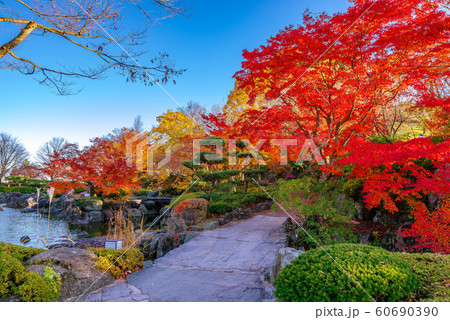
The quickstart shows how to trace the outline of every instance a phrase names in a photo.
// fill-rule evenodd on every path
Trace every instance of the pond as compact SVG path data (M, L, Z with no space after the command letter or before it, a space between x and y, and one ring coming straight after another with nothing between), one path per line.
M89 235L88 237L104 236L107 232L107 224L100 223L85 225L74 225L70 224L66 221L57 219L51 219L48 225L47 215L42 214L40 219L36 213L23 213L19 210L11 209L0 205L5 210L0 212L0 242L16 244L20 244L20 238L24 236L29 236L31 240L26 246L37 247L44 247L44 238L47 234L47 228L51 239L49 243L57 239L66 238L69 233L72 238L76 238L76 234L86 231ZM37 245L37 229L39 231L41 242Z

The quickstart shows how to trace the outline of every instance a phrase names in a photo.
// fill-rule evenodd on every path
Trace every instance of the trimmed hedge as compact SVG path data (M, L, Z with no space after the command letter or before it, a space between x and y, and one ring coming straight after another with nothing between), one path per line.
M18 192L24 194L29 194L36 193L36 187L27 187L23 186L19 187L12 187L0 186L0 192Z
M260 202L266 201L269 199L267 195L261 192L249 193L245 195L239 193L227 192L214 192L211 193L209 210L211 214L215 214L218 215L239 208L243 208L251 206ZM201 194L197 197L209 200L209 194Z
M275 282L275 295L279 301L288 302L296 301L327 302L373 301L372 298L378 301L407 301L411 300L415 292L419 289L420 283L410 266L405 262L386 250L376 247L354 244L336 244L308 251L300 256L282 270ZM356 280L360 285L355 284Z

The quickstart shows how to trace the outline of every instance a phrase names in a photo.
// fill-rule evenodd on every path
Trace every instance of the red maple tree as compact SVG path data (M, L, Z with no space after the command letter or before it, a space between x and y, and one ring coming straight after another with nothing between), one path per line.
M266 45L252 51L244 51L242 69L234 75L240 87L247 92L251 102L260 95L264 93L265 99L272 102L272 106L249 110L230 128L223 120L224 116L210 116L211 126L225 134L253 138L296 138L300 147L305 139L311 139L318 144L321 154L329 164L334 164L336 160L345 153L345 148L352 139L370 134L378 109L400 98L411 98L431 106L431 100L422 98L429 96L435 97L429 85L433 80L436 84L448 75L448 44L450 17L437 1L412 0L408 1L390 0L386 1L364 0L355 0L347 12L332 15L304 13L303 25L296 27L290 26L268 40Z
M122 192L131 193L132 189L139 187L138 174L134 166L130 166L126 152L126 140L133 134L132 130L123 129L120 133L102 138L97 138L91 141L92 145L83 149L70 158L56 158L51 162L52 168L57 168L60 172L60 180L51 183L57 190L57 192L66 192L80 186L87 186L92 195L107 196L113 194L119 195Z

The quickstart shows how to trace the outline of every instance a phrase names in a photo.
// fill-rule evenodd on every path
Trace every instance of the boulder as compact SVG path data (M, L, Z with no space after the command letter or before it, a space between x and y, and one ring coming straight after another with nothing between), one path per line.
M102 211L91 211L84 214L84 218L82 215L78 216L73 216L72 218L72 222L73 224L77 224L84 225L92 223L102 222L105 220L105 216Z
M16 209L22 209L29 208L35 205L34 195L26 194L25 195L14 193L10 193L9 195L8 193L7 205L9 208Z
M184 232L179 234L178 235L178 239L179 245L184 244L188 242L193 239L193 238L197 236L197 233L195 232Z
M148 210L156 210L158 209L157 205L155 201L150 201L152 200L143 202L143 204L146 208Z
M102 222L104 221L104 216L102 212L100 211L89 211L85 216L85 221L86 219L89 223Z
M103 202L100 200L90 199L92 200L85 200L82 205L82 208L83 210L88 212L93 211L101 211L103 206Z
M97 257L94 253L77 248L59 248L45 251L39 254L30 259L28 270L42 274L44 273L47 266L52 267L55 272L61 277L61 295L60 300L65 300L69 298L78 296L85 293L89 293L114 282L114 278L109 273L105 273L96 268Z
M133 199L128 202L130 202L131 208L136 209L138 209L141 205L143 201L139 199Z
M232 212L229 212L225 213L224 217L223 218L225 223L228 223L234 220L235 219L233 210Z
M301 254L305 252L303 248L303 250L297 250L293 248L285 247L287 248L283 248L279 249L277 256L275 265L272 268L270 274L270 282L273 283L286 265L288 265Z
M130 207L130 202L126 201L118 200L105 200L103 204L103 209L107 209L115 211L122 210L126 209Z
M167 232L170 234L176 234L186 232L186 225L183 219L177 218L168 218L166 221L167 228Z
M49 199L46 197L41 197L38 202L39 206L39 208L48 208L49 206Z
M204 225L203 228L205 230L210 230L217 229L220 225L219 221L215 220L210 222L209 222Z
M175 248L175 238L173 234L163 233L158 233L150 240L144 239L146 240L141 241L140 248L144 255L145 259L154 259L159 258L163 256L170 251Z
M182 202L175 207L172 213L172 217L178 217L183 219L188 226L196 224L200 221L206 218L206 216L208 205L208 201L205 199L197 199L189 199Z
M147 195L147 198L153 198L158 197L159 193L159 191L156 191L152 192Z
M142 214L141 210L134 208L128 210L128 213L131 218L138 218L142 217L143 214Z
M0 212L4 211L2 207L0 207Z
M137 208L141 211L142 215L147 215L148 213L149 212L144 204L142 204Z

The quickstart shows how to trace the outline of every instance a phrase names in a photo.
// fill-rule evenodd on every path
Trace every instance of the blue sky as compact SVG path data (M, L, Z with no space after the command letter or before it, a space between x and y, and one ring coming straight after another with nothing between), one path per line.
M190 8L189 17L175 17L151 28L149 37L145 45L145 49L155 54L160 51L166 51L179 68L187 68L187 72L177 79L177 84L163 86L183 107L190 100L196 101L208 108L215 104L222 104L235 83L231 76L240 68L243 49L254 49L288 25L301 23L302 12L306 9L316 12L324 11L331 13L345 10L350 4L345 0L231 0L225 1L185 0L184 5ZM169 109L175 109L177 105L159 86L147 87L139 83L126 83L125 78L111 73L105 80L93 81L79 81L76 87L84 89L78 94L71 96L57 96L48 88L40 85L31 78L12 71L0 70L0 131L5 131L19 138L32 154L46 141L54 137L64 137L83 146L89 144L89 139L106 134L115 128L131 125L136 115L141 115L147 128L156 123L156 117ZM36 37L23 44L18 52L24 57L33 58L37 56L40 61L67 61L78 62L82 65L87 61L84 56L72 51L57 39L51 38L44 41ZM9 36L0 33L0 44Z

